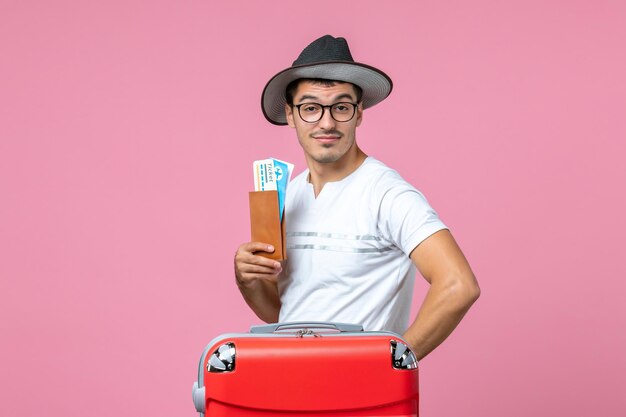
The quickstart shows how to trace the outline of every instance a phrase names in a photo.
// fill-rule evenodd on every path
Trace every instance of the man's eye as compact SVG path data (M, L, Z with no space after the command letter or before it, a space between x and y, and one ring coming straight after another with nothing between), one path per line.
M342 112L346 112L350 110L350 109L347 105L343 104L338 104L334 107L335 111Z
M306 106L302 106L301 109L306 112L311 113L319 111L319 107L314 105L304 105Z

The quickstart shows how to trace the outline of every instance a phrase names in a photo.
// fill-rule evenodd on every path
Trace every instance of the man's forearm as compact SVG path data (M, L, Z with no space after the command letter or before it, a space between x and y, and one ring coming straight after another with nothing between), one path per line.
M238 281L238 287L244 299L248 305L259 318L267 323L278 322L279 313L281 304L276 283L268 280L257 279L244 285Z
M480 290L477 285L459 283L451 285L438 284L434 283L430 288L415 320L404 335L405 340L411 345L418 359L422 359L444 341L456 327L469 309L479 296Z

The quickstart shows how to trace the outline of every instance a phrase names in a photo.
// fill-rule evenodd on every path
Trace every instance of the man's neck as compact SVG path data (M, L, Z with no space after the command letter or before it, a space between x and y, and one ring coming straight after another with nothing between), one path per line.
M347 177L360 167L367 157L367 155L355 145L355 151L347 154L341 160L330 163L321 163L311 160L307 160L307 164L309 169L309 176L308 181L313 185L314 189L315 197L317 197L326 183L339 181Z

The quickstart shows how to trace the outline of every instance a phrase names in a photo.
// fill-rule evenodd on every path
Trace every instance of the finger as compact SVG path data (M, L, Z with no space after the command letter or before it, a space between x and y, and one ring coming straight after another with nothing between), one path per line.
M235 257L235 265L239 270L247 265L254 265L263 267L270 268L276 271L280 270L282 267L280 262L261 256L253 254L248 252L238 252Z
M275 249L272 245L262 242L249 242L242 244L239 248L238 252L242 251L251 253L260 252L264 252L273 253Z
M278 263L278 267L273 266L271 267L261 265L249 264L240 264L239 271L243 273L260 274L276 274L281 273L282 269Z

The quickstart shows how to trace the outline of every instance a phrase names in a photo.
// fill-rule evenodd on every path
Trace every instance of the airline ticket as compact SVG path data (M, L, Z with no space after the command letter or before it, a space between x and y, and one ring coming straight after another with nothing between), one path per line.
M254 175L255 191L277 190L278 194L279 202L280 219L282 220L286 191L293 171L294 165L274 158L254 161L253 165Z

